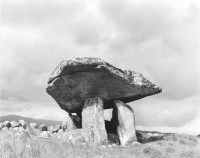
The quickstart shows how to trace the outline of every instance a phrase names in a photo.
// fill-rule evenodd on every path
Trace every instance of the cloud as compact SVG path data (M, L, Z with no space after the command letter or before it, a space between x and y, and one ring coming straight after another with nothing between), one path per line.
M152 82L163 88L163 93L131 103L129 104L134 107L136 115L138 126L153 127L157 126L176 127L184 126L187 123L194 120L199 110L199 104L198 99L200 86L199 83L200 76L199 47L200 38L199 25L199 2L194 0L190 1L185 0L165 1L130 0L100 1L61 0L57 1L53 0L43 1L36 0L32 1L20 0L14 0L6 1L4 0L2 4L1 45L2 45L1 60L1 99L7 102L3 105L9 104L9 108L0 104L1 113L12 112L20 108L24 109L25 105L34 104L41 105L36 107L45 110L52 114L53 110L49 108L49 104L54 105L60 110L56 103L46 92L47 81L50 74L60 61L73 56L93 56L101 58L117 67L136 71L141 73ZM21 114L30 115L30 111L26 111ZM15 101L18 106L14 109ZM38 116L49 117L38 114ZM37 112L35 107L35 116Z

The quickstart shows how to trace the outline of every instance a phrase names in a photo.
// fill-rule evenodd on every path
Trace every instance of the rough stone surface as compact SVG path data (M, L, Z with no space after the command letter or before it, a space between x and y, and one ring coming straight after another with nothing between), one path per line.
M116 126L117 131L120 141L120 145L125 146L135 142L136 141L137 141L135 126L135 120L134 113L131 107L124 103L118 100L116 102L115 100L115 105L113 109L113 116L111 120L111 123Z
M30 123L30 127L34 129L38 128L38 127L37 123Z
M114 144L112 143L119 145L120 143L119 138L116 134L108 133L107 136L108 134L108 138L109 144Z
M15 121L11 121L11 123L10 121L11 127L19 127L20 125L21 124Z
M66 120L65 121L67 128L64 130L69 131L76 129L78 129L78 128L75 124L73 118L75 117L69 116L72 114L68 114Z
M48 129L48 131L52 131L53 133L54 127L55 126L49 126Z
M77 128L82 128L82 118L81 117L76 115L71 115L73 114L69 113L69 117L70 117L74 124Z
M56 125L54 128L53 132L58 132L59 129L61 129L61 125Z
M4 121L3 124L5 127L10 128L11 126L10 122L8 121Z
M84 139L83 129L73 129L75 130L68 131L61 134L61 139L64 141L69 142L67 143L78 144L85 143L85 137Z
M26 122L23 120L19 120L19 122L23 128L26 128Z
M84 133L84 137L86 141L86 142L90 142L92 144L101 144L106 143L108 142L107 135L105 127L104 115L103 102L100 98L96 97L98 98L90 98L86 99L84 105L82 113L82 126Z
M145 78L140 74L136 72L127 70L122 70L115 67L98 58L84 57L75 57L61 62L56 68L50 76L47 89L46 88L47 93L53 97L62 109L70 113L81 112L84 104L84 100L88 98L99 97L104 100L104 109L112 108L114 104L113 100L120 100L126 103L148 96L156 94L161 92L161 88L152 83Z
M47 131L47 126L44 124L42 124L39 126L39 130L42 131Z

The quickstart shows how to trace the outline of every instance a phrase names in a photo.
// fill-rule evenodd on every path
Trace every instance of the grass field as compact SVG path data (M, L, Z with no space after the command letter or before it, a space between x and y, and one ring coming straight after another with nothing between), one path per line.
M0 131L0 158L68 158L66 157L73 158L200 158L200 139L194 136L188 135L177 135L179 134L165 136L163 140L142 144L137 144L129 147L125 147L115 146L117 147L102 146L72 145L68 144L54 137L46 139L42 138L34 137L29 137L27 134L19 135L10 131Z

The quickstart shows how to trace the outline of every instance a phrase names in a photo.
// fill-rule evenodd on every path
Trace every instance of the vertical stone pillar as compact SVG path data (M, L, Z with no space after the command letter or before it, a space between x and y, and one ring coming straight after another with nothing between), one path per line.
M81 120L78 116L74 115L73 116L70 112L67 117L66 121L63 122L63 125L65 123L67 127L67 128L64 130L69 131L76 129L81 128Z
M85 100L84 105L82 112L82 126L84 134L84 137L86 141L92 144L100 144L107 143L108 139L107 140L107 135L105 127L103 106L103 102L100 98L96 97L97 98L89 98Z
M114 100L113 115L113 116L111 120L111 123L116 127L117 133L119 137L120 141L120 145L125 146L133 143L136 141L137 141L135 126L135 120L134 113L131 107L124 103L118 100L116 100L115 102Z

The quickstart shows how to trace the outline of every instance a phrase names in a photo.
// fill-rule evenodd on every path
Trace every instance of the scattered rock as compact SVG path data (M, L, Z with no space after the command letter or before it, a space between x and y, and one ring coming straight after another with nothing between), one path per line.
M3 124L5 127L10 128L11 126L10 122L9 121L5 121Z
M11 121L11 123L10 121L11 127L19 127L20 125L21 124L15 121Z
M130 144L137 140L135 126L135 120L134 113L131 107L124 103L118 100L115 101L115 106L113 108L113 116L111 120L112 124L116 126L117 131L120 141L120 145L125 146Z
M147 96L153 95L161 92L161 88L152 83L145 78L139 73L132 71L126 70L122 70L113 66L98 58L84 57L75 57L61 62L56 68L50 76L48 83L48 87L46 89L47 93L53 97L62 109L70 113L82 112L81 111L83 107L84 100L88 98L99 97L104 101L104 109L108 109L114 107L113 101L119 99L125 103L129 102L143 98Z
M30 127L34 129L38 128L38 127L37 123L30 123Z
M39 130L42 131L47 131L47 126L44 124L42 124L39 126Z
M49 126L48 129L48 131L52 131L53 133L54 129L54 126Z
M107 143L108 141L107 135L105 127L104 115L103 102L100 98L96 97L98 98L90 98L85 100L84 105L82 112L82 126L84 133L84 137L86 141L86 142L90 142L92 144L100 144Z
M23 120L19 120L19 122L24 129L26 128L26 122Z
M54 128L53 132L58 132L59 130L60 128L61 130L61 125L56 125Z
M59 129L58 132L59 133L63 133L65 131L63 129Z

